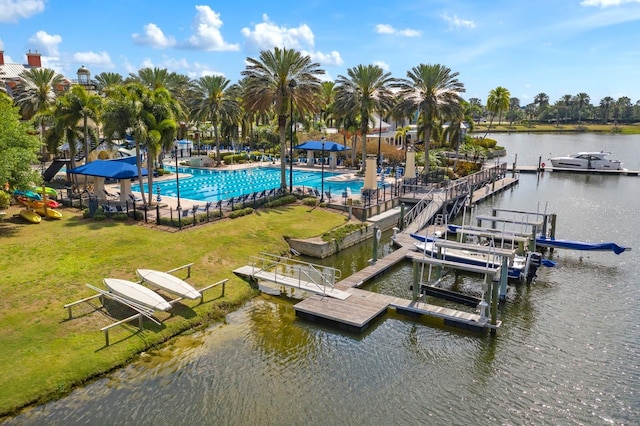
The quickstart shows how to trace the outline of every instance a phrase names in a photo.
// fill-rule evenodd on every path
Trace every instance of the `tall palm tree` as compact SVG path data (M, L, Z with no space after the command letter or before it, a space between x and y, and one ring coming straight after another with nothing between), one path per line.
M321 103L321 112L320 119L327 127L332 127L333 113L333 106L335 95L335 82L330 81L322 82L322 89L320 101Z
M246 110L251 113L274 111L277 119L280 140L281 162L281 186L283 190L287 188L286 173L286 123L294 103L299 112L308 112L317 113L319 108L317 102L321 88L321 82L318 76L324 74L319 63L312 62L310 57L292 49L275 47L273 51L262 51L258 59L247 57L247 68L240 73L246 78L246 86L244 96L244 105Z
M57 95L65 79L62 75L51 69L45 68L31 68L22 72L18 83L15 89L14 103L20 107L22 116L26 119L37 118L40 123L41 142L44 140L46 120L45 118L55 103Z
M464 84L457 79L459 72L452 72L450 68L440 64L421 64L407 72L407 79L401 80L399 85L401 100L397 107L406 111L413 111L418 110L423 125L425 154L425 158L429 158L429 150L432 130L439 119L457 116L461 106L461 93L465 91ZM429 162L425 160L425 174L429 173Z
M153 68L146 67L138 70L137 74L130 73L127 79L129 81L137 82L150 89L153 90L163 87L167 89L170 84L171 78L171 74L167 69L155 67Z
M369 126L371 114L375 111L390 111L394 104L394 96L390 88L397 80L391 77L391 73L385 72L378 65L359 65L347 70L348 78L340 74L336 81L336 89L334 107L337 112L342 115L358 115L360 122L360 132L362 140L362 171L366 171L366 136ZM383 115L380 114L380 121Z
M239 104L236 99L229 93L230 80L221 75L212 75L202 77L195 82L195 88L197 93L197 97L194 101L192 108L193 117L198 120L210 122L213 128L216 145L216 161L220 165L220 145L219 128L221 121L229 121L237 124L240 120L242 112Z
M575 103L576 102L577 103L579 116L578 117L578 123L581 123L582 113L584 107L588 105L590 101L590 97L587 93L581 92L576 95Z
M112 72L103 72L95 76L95 80L97 81L97 88L98 92L103 94L107 96L117 87L123 84L124 80L122 76L118 73Z
M88 125L90 120L97 124L102 102L102 98L94 94L90 94L82 85L74 85L69 92L64 95L64 100L62 112L64 120L71 123L75 120L77 124L81 120L84 146L85 162L89 162L89 132Z
M614 99L612 97L608 96L600 100L600 108L602 115L603 121L605 124L608 122L609 114L614 103Z
M501 123L502 116L502 112L508 109L509 106L510 94L509 90L503 87L499 86L496 88L491 90L488 96L487 101L487 110L490 114L490 121L484 136L485 139L490 130L494 119L497 114L499 115L499 123Z
M142 180L142 169L140 151L140 141L146 138L145 129L141 117L144 105L143 106L142 97L147 89L138 83L129 83L120 87L112 93L110 97L106 99L102 117L104 135L110 140L115 137L123 139L129 131L133 131L136 136L134 136L136 155L136 163L141 195L144 203L146 204L146 198Z

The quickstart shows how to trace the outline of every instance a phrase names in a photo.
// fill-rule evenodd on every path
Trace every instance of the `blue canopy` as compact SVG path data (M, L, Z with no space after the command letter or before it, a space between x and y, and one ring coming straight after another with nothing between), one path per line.
M109 160L97 160L69 170L69 173L108 178L111 179L125 179L137 177L138 175L135 156ZM148 174L147 169L143 168L141 172L144 177Z
M325 151L343 151L347 148L345 146L333 141L315 141L311 140L299 145L295 146L294 149L314 150Z

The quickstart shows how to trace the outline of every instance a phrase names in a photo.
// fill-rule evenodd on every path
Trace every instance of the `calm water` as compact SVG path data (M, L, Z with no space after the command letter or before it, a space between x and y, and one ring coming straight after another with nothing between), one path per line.
M280 169L265 167L229 171L225 171L179 167L179 180L180 197L200 201L215 202L256 192L269 191L280 186ZM340 174L335 172L307 171L293 169L293 186L310 188L335 194L341 194L347 187L354 193L359 193L364 183L364 179L345 182L339 182L331 181L331 178ZM175 178L154 183L154 195L159 191L162 196L177 197L177 188ZM132 191L139 191L139 185L132 185ZM287 182L289 182L289 170L287 170ZM168 167L172 171L176 168ZM143 186L147 192L147 185Z
M591 176L547 173L541 178L523 174L520 185L482 206L477 213L488 213L492 205L506 208L554 212L558 214L558 237L595 241L613 241L634 249L619 256L609 253L556 252L557 268L541 268L536 284L511 287L508 300L499 314L504 323L496 338L469 334L389 314L364 335L350 335L295 319L292 301L261 296L228 317L226 323L177 339L111 375L78 390L62 400L38 407L8 422L12 424L98 424L169 425L184 424L259 425L514 424L637 424L640 417L640 322L638 266L640 259L640 203L638 199L639 177ZM640 156L640 137L628 137L613 149L609 137L580 136L498 135L499 142L521 158L537 158L540 146L561 153L595 149L609 149L631 169ZM408 266L400 266L370 286L381 291L407 295L412 272ZM361 246L340 254L338 265L347 275L371 255L369 247ZM462 291L479 292L480 282L473 276L463 276L451 284Z

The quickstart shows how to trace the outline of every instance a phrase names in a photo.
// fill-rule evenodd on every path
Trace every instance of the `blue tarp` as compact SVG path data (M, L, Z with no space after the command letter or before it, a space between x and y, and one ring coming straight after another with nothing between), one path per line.
M134 156L110 160L97 160L75 168L70 170L69 173L108 178L109 179L123 179L134 178L138 176L137 172L136 159ZM142 176L147 176L147 169L143 168L142 171Z
M347 148L345 146L333 141L315 141L311 140L299 145L295 146L294 149L308 150L329 151L343 151Z

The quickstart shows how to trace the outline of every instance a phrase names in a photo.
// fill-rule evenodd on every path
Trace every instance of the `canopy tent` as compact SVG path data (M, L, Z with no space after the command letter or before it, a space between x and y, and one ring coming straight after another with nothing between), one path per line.
M72 169L68 171L70 173L96 177L94 192L99 198L104 198L104 178L121 180L120 202L126 202L131 191L130 179L138 177L138 173L137 169L135 156L109 160L97 160ZM142 176L147 176L148 172L146 168L142 168Z
M336 142L330 141L318 141L310 140L294 147L294 149L316 150L323 151L321 150L327 151L331 151L335 152L339 151L343 151L347 148L345 146Z
M294 147L294 149L302 149L307 150L308 164L314 164L314 151L330 152L330 159L329 163L331 168L335 168L337 164L337 160L336 155L337 152L346 150L345 146L336 142L332 141L321 140L319 141L310 140Z

